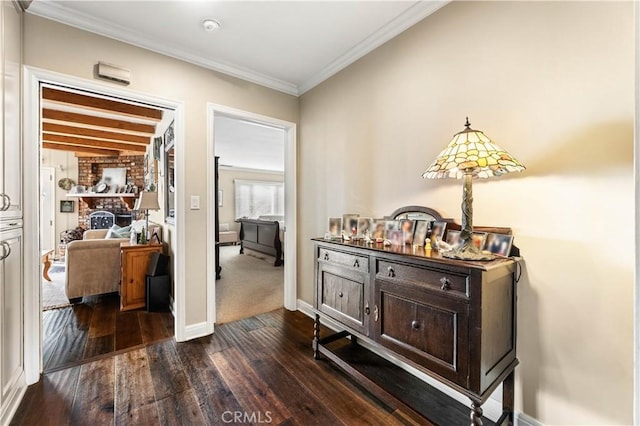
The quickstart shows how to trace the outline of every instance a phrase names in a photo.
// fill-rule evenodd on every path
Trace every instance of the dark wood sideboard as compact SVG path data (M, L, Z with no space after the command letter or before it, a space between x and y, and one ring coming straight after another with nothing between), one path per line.
M386 352L468 397L471 401L471 424L482 424L482 405L499 385L503 382L503 413L497 424L513 424L514 370L518 362L516 355L516 260L501 258L487 262L469 262L442 258L436 250L425 252L422 247L370 245L360 242L349 242L315 239L315 301L316 318L313 343L315 357L325 356L340 366L380 399L400 406L419 422L425 417L436 424L448 421L430 419L428 414L415 409L415 401L429 397L427 390L421 394L420 381L412 377L400 378L404 370L394 369L388 362L378 369L373 368L375 362L367 357L376 356L358 343L363 341L376 352ZM320 322L323 315L338 322L344 330L328 336L320 337Z

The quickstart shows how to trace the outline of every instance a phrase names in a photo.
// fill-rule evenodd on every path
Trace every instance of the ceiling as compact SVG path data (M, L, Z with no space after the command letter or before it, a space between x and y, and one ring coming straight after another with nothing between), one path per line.
M284 130L259 123L224 116L216 115L214 124L215 132L215 154L220 157L219 166L229 166L247 169L284 172L284 145L285 135Z
M43 86L41 95L42 147L48 149L70 151L79 156L86 155L99 156L144 155L156 131L158 125L164 120L163 126L158 129L161 133L167 126L168 114L163 110L87 93L54 86Z
M294 95L302 94L445 5L447 1L191 1L79 1L33 0L27 12L103 35ZM204 19L216 19L222 27L212 32L207 32L201 27Z

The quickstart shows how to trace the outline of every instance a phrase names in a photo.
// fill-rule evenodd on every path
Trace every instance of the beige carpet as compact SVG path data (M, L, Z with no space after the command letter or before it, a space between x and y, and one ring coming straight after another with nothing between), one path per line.
M267 312L283 307L284 293L284 266L273 267L273 257L267 257L247 251L243 255L239 255L240 246L220 246L220 263L222 268L221 279L216 281L216 304L217 324L221 324Z
M67 298L64 290L65 270L64 263L58 264L54 263L51 267L48 274L52 281L50 282L41 277L42 289L42 311L46 310L70 306L69 300Z

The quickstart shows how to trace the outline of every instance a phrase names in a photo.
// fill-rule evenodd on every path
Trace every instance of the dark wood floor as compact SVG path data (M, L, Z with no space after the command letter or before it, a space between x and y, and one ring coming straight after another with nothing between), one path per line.
M358 424L389 425L410 423L402 413L381 403L364 391L327 361L315 361L311 351L312 320L298 312L281 310L218 326L214 335L184 343L177 343L173 339L45 374L39 383L29 387L12 423L17 425L110 424L134 424L193 425L197 424L264 423L287 425L351 425Z
M97 296L85 297L82 303L65 308L43 311L43 366L45 372L54 371L117 352L168 339L174 335L172 314L168 312L148 312L141 310L121 312L119 308L120 299L117 293Z

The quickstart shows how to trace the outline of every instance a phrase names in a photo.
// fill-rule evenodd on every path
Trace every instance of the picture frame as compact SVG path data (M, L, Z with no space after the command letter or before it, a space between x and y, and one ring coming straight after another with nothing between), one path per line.
M329 217L328 221L329 227L328 226L328 231L332 238L337 238L341 237L341 232L343 228L342 223L342 217Z
M424 220L415 220L415 227L413 240L413 244L419 246L424 246L429 227L429 222Z
M491 253L499 256L508 257L510 254L513 242L513 235L501 234L489 233L486 237L483 248L483 250L487 251Z
M472 241L475 246L478 250L482 250L485 244L486 236L487 238L487 233L483 232L473 232L472 235Z
M460 234L461 232L457 230L449 230L447 233L446 239L446 243L450 245L452 248L457 246L460 242Z
M388 230L387 233L387 239L390 240L391 244L397 246L405 246L404 233L401 229L394 229L392 230Z
M387 220L385 223L385 238L389 240L389 232L393 231L397 231L400 230L400 221L394 220Z
M435 246L438 240L442 240L445 234L447 223L443 221L435 221L433 224L431 231L431 235L430 239L433 246Z
M403 238L404 244L413 245L413 240L415 228L415 220L404 219L400 221L400 227L403 233Z
M384 240L386 236L385 230L385 226L387 221L383 219L374 219L373 221L371 238L374 239L382 239Z
M73 213L75 210L75 201L73 200L60 200L60 212L65 213Z
M342 222L342 229L347 236L356 236L358 228L358 222L359 214L344 214Z
M370 234L373 226L373 219L369 217L360 217L358 218L357 227L357 238L364 238L365 232L369 231Z

